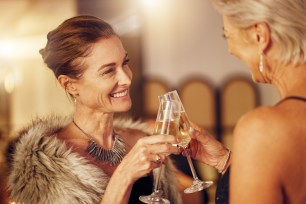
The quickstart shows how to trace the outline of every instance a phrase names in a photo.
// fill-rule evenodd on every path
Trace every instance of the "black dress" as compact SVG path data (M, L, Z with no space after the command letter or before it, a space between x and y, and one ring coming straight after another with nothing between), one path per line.
M218 204L228 204L229 202L229 182L230 166L227 171L225 173L220 179L217 186L215 203ZM293 100L299 100L305 102L306 102L306 98L301 97L297 96L290 96L288 97L287 97L277 103L276 106L285 101L290 99Z
M219 181L217 185L215 201L216 204L228 204L229 202L229 181L230 167L228 167L227 171L222 176Z
M130 197L129 202L129 204L143 204L143 202L139 201L139 196L146 195L150 195L153 191L153 179L152 175L148 175L150 176L143 177L136 181L133 186Z

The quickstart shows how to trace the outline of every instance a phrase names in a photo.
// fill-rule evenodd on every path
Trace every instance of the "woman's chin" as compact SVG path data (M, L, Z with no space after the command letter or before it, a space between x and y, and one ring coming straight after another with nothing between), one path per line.
M128 104L120 106L120 109L119 107L117 111L114 112L118 112L122 113L127 112L131 109L132 105L132 103Z

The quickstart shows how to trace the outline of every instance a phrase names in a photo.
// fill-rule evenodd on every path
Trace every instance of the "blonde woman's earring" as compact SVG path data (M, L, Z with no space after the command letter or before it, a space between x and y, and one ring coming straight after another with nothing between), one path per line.
M259 71L262 73L264 69L263 57L263 53L261 51L259 58Z

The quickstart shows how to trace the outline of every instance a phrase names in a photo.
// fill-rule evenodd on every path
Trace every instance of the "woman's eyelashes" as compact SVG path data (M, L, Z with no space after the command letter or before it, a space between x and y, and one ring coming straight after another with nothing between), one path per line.
M111 75L115 70L115 68L111 67L112 68L108 68L104 70L101 74L102 76Z
M116 67L110 67L106 68L102 71L100 75L104 76L113 74L116 70ZM122 67L127 66L125 65L129 65L128 64L130 60L131 59L125 59L122 64Z
M123 67L124 65L128 65L128 64L130 60L131 59L125 59L123 63Z

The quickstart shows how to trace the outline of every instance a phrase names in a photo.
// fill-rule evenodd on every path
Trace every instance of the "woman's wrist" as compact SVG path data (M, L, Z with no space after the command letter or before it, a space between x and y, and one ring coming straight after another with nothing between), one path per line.
M217 169L219 173L223 174L225 173L227 169L230 164L231 156L231 150L228 148L226 148L226 152L222 157L220 161L219 160L217 167L216 165L216 169Z
M127 186L132 186L135 181L135 178L133 178L131 173L127 172L128 168L125 167L127 166L119 165L118 165L112 176L112 177L115 176L116 178L120 178L118 179Z
M120 164L112 175L107 186L103 199L103 203L128 203L129 198L133 184L133 183L132 179L128 173L124 172L122 168L120 168ZM116 189L115 191L113 190Z

